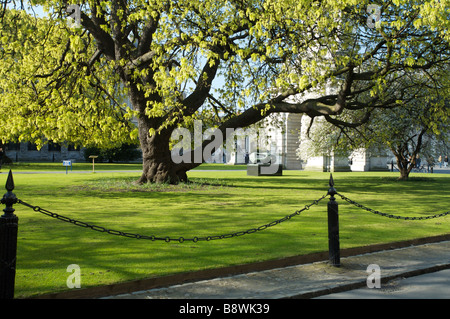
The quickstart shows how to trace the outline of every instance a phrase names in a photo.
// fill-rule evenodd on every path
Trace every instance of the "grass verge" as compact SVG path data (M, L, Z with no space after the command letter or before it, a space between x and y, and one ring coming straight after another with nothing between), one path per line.
M327 193L329 173L286 171L279 177L252 177L241 171L198 171L189 172L194 184L175 186L135 185L139 173L62 174L15 174L16 194L20 199L59 214L103 227L141 235L177 238L181 236L188 238L225 234L245 230L269 223L292 213ZM328 250L326 199L297 217L262 231L243 236L206 242L171 242L142 240L111 235L72 225L41 214L21 205L15 205L19 223L16 284L16 298L67 290L66 280L70 274L66 270L68 265L77 264L81 269L81 284L83 288L190 271L230 266ZM336 189L353 200L385 213L406 216L423 216L448 211L450 198L450 174L415 174L408 182L398 182L396 173L333 173ZM450 216L437 219L418 221L394 220L369 213L344 202L338 198L339 202L341 248L345 248L448 234ZM5 182L7 174L1 174L0 184Z

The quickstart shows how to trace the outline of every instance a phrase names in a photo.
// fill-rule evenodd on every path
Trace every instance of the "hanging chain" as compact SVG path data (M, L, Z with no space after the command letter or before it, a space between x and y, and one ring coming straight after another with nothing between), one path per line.
M279 224L299 215L304 211L309 209L311 206L316 205L322 200L328 196L328 193L316 200L312 201L309 205L305 205L302 209L298 210L293 213L282 218L260 226L258 227L232 233L210 236L186 238L182 237L175 238L167 236L165 237L159 237L152 235L151 236L125 232L87 223L79 220L74 219L49 211L38 206L34 206L19 199L18 203L23 205L43 214L59 220L96 231L114 235L138 239L145 239L153 241L162 241L169 242L176 241L180 243L187 241L197 242L200 241L207 241L237 237L261 231ZM450 210L444 213L434 215L418 217L406 217L384 213L374 210L354 201L339 193L335 193L338 195L344 200L353 205L367 211L380 216L396 219L411 220L424 220L442 217L450 214Z
M309 209L311 206L316 205L328 195L324 195L310 204L295 212L282 218L260 226L256 228L252 228L242 231L227 234L203 237L183 238L185 237L172 238L168 236L162 237L150 236L132 233L123 232L118 230L108 229L104 227L87 223L51 212L38 206L34 206L19 199L18 203L28 207L35 211L59 220L73 224L84 228L88 228L92 230L114 235L138 239L145 239L154 241L158 240L167 242L176 241L180 243L187 241L197 242L200 241L208 241L220 239L231 238L261 231L290 219L298 215L302 212Z
M355 206L365 210L374 214L380 215L381 216L395 219L412 220L424 220L437 218L445 216L449 214L450 214L450 210L444 213L433 215L418 217L406 217L395 215L380 212L367 207L354 201L343 195L339 193L337 193L342 199Z

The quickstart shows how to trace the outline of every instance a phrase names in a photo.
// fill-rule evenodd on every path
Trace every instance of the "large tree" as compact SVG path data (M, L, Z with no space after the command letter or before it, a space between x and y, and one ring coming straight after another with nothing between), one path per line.
M336 125L354 127L366 121L372 108L402 107L401 100L410 98L405 92L406 81L399 81L400 70L427 70L433 67L447 66L449 62L449 1L429 0L425 1L399 0L385 2L348 0L321 1L307 0L172 1L142 0L82 1L80 8L80 27L67 26L67 9L70 2L34 0L31 5L42 5L50 13L45 19L33 17L22 12L6 11L2 14L0 83L2 116L0 123L2 139L71 141L81 145L96 144L113 145L138 137L143 154L143 170L140 182L179 182L187 179L186 172L201 163L191 155L191 161L176 164L171 159L170 140L172 132L179 127L192 127L193 120L202 119L206 125L216 127L227 137L227 128L240 128L256 123L270 114L281 112L305 113L312 117L321 116ZM315 98L300 98L304 93L330 85L337 87L334 94L320 94ZM342 121L337 117L345 110L362 116L350 123ZM138 120L138 131L134 130L129 121L135 116ZM372 98L363 102L358 96L368 91ZM394 95L384 95L385 91L394 86L398 88ZM214 90L214 80L221 78L224 83ZM131 109L126 107L126 99L131 105ZM206 147L210 141L205 141L201 147Z

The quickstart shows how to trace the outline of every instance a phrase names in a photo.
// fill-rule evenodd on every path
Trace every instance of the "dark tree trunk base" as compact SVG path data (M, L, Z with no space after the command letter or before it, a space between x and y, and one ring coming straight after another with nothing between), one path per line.
M159 163L152 161L154 162L150 162L144 163L143 168L143 172L141 176L138 181L139 184L150 183L166 183L176 185L180 183L188 182L188 179L186 171L177 167L178 166L165 162Z

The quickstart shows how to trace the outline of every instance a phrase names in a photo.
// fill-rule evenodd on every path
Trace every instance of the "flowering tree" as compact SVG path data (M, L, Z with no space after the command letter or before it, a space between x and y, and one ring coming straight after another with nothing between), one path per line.
M332 124L328 122L311 123L306 133L307 139L301 143L300 152L302 156L312 156L332 151L336 154L347 155L352 151L360 148L389 149L396 159L400 174L399 179L406 180L412 170L418 163L419 155L423 163L436 161L436 153L443 145L447 145L450 137L450 124L449 120L450 110L449 100L445 98L449 90L447 69L431 69L424 73L415 71L409 74L408 79L412 91L407 94L412 97L410 101L403 100L404 106L386 109L378 108L370 110L370 116L365 123L356 128L340 125L337 120ZM350 121L354 120L355 113L344 112L340 117L339 121ZM384 91L388 95L389 90Z
M194 120L200 119L209 126L215 127L227 137L227 129L235 129L256 123L270 114L282 112L302 113L314 117L324 117L326 121L338 126L355 127L365 122L374 108L392 108L411 98L400 70L424 70L449 64L449 0L397 0L375 4L371 1L347 0L320 1L310 0L226 0L222 1L198 0L130 0L84 0L78 5L58 0L34 0L29 3L29 10L41 5L48 14L45 18L10 8L22 9L27 3L2 0L0 39L0 91L0 138L5 141L27 140L42 144L46 138L56 142L67 141L80 145L97 145L108 147L138 139L143 153L143 170L140 182L179 182L187 179L186 172L202 163L194 160L194 151L189 162L174 163L171 158L171 134L178 127L191 127ZM322 94L312 99L291 98L328 84L337 86L334 94ZM339 117L344 112L354 112L354 122L343 122ZM393 86L398 88L393 96L384 93ZM371 98L363 103L360 96L369 92ZM137 118L137 130L131 123L132 118ZM217 78L222 79L222 84L214 88ZM201 147L205 148L212 141L204 141ZM67 23L68 14L73 18L73 23Z

